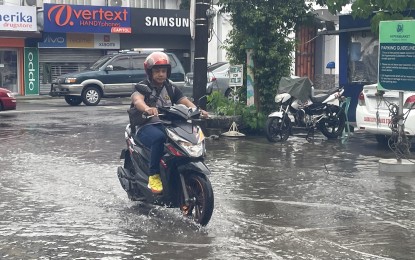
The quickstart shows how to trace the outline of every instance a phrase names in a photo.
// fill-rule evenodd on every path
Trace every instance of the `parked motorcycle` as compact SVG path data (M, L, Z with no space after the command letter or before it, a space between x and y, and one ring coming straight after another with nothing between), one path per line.
M150 150L143 145L136 137L129 124L125 130L125 137L127 145L127 149L122 149L121 158L125 160L123 167L118 167L118 177L122 187L127 193L130 199L136 201L142 201L153 204L176 208L180 208L182 213L197 223L203 226L207 225L212 216L214 205L214 197L212 187L208 177L210 171L203 161L206 154L205 145L205 138L201 128L196 123L200 115L200 109L190 109L183 105L174 105L172 106L159 108L159 116L162 120L164 125L167 138L165 145L164 154L160 162L160 175L163 186L163 194L153 194L147 186L148 182L148 164L150 156Z
M335 88L324 94L313 96L312 83L307 77L294 77L296 78L283 77L279 84L278 93L274 99L278 106L278 111L272 112L268 117L265 130L267 139L271 142L279 142L286 141L291 133L293 127L299 127L307 130L307 139L314 134L314 130L317 129L321 131L323 135L330 139L333 139L341 136L346 124L346 117L344 109L340 105L340 101L344 98L342 95L345 89L341 88Z

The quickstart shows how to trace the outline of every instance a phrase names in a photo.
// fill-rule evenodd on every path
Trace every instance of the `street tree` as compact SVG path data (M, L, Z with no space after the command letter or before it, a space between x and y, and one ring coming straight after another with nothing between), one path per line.
M309 11L311 7L302 0L292 0L288 1L274 0L262 1L264 0L219 0L220 12L230 13L231 18L232 28L224 45L227 51L229 61L233 64L246 64L246 53L247 49L251 49L254 66L253 68L255 86L254 87L255 100L257 107L257 112L267 113L274 109L275 104L274 99L279 81L281 77L290 75L290 70L292 62L292 53L295 48L295 39L294 35L296 26L303 22L312 15Z
M351 14L355 18L367 18L371 17L371 27L373 32L378 32L379 22L386 20L394 20L413 19L409 11L415 9L415 0L346 0L316 0L317 4L323 6L327 6L329 10L332 14L336 14L340 12L344 6L352 2L351 8L352 10Z

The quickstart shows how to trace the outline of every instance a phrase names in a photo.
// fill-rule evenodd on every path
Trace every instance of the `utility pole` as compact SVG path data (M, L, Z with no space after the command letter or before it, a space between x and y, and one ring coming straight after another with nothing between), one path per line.
M206 94L207 76L207 65L208 43L208 31L209 23L207 15L207 11L210 7L210 0L196 0L196 4L195 11L196 15L195 22L195 46L194 65L193 88L193 96L195 101L201 108L206 109L206 98L204 98L199 101L200 98Z

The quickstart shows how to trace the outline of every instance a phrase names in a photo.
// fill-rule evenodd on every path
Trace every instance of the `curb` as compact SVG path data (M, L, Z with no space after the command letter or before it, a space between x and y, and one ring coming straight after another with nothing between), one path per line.
M47 99L53 99L57 97L52 97L48 95L29 95L27 96L15 95L16 100L30 100Z

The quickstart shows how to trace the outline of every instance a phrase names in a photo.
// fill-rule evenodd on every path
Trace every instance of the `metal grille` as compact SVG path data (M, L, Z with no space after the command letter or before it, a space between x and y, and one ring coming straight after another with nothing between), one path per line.
M91 49L60 49L44 48L40 48L39 51L39 62L45 62L64 63L62 62L69 63L89 63L97 60L97 59L105 54L105 51L101 50Z
M50 0L50 3L55 4L64 4L81 5L91 5L91 0Z
M166 0L130 0L130 7L137 8L149 8L160 9L164 9L166 5Z
M60 49L39 49L39 70L40 92L42 94L47 94L50 90L50 86L52 81L58 77L64 74L76 72L80 72L88 67L100 57L104 55L104 51L100 50L88 50L78 49L74 50Z
M51 82L58 77L62 75L70 73L79 72L85 69L89 66L89 63L85 63L81 64L77 63L55 63L51 64L45 63L40 63L39 70L40 92L40 94L47 94L50 90Z

